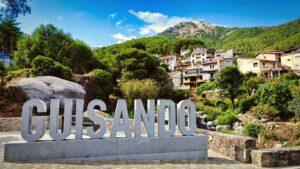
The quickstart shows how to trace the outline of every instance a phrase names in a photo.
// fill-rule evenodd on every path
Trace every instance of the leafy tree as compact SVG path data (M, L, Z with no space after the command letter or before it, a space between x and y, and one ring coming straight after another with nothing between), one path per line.
M264 104L268 104L274 107L278 110L280 111L282 117L283 116L289 111L287 111L288 103L292 98L292 95L289 86L289 84L290 83L278 81L280 82L274 82L268 83L264 85L261 85L257 92L255 97L256 97L259 103Z
M12 19L7 19L0 23L0 45L1 51L5 52L6 53L11 53L16 49L16 45L17 41L21 35L21 32L19 27L18 26L19 23L16 23L16 21Z
M300 90L296 90L293 95L295 96L293 98L290 102L289 100L288 106L288 110L293 113L294 113L295 117L296 120L300 120Z
M264 83L264 78L260 77L252 77L247 80L243 82L243 88L246 92L248 96L251 96L254 92L256 90L259 88L259 85Z
M17 18L20 14L23 15L29 14L31 12L31 8L27 5L28 1L26 0L1 0L0 2L5 5L0 10L0 16L2 20L9 19L13 19Z
M122 92L126 99L128 104L129 109L131 109L132 111L133 107L134 99L142 99L143 103L145 104L148 98L149 99L156 99L158 96L159 92L159 88L154 80L149 79L145 79L143 80L131 80L123 82L120 83L120 87L122 91Z
M109 101L109 96L113 91L113 83L112 74L109 72L105 70L101 69L95 69L92 71L92 75L95 79L93 81L93 86L91 87L89 87L91 91L89 92L93 93L93 98L99 99L103 100L107 102Z
M279 111L274 107L267 104L259 104L259 105L252 107L248 113L253 115L254 116L258 119L260 119L264 117L266 117L272 119L273 119L279 115Z
M227 67L226 67L222 70L221 71L217 81L218 86L222 89L224 94L229 97L230 101L231 99L232 106L234 109L234 101L236 97L238 97L241 92L241 85L243 82L243 76L239 71L237 67L233 66L229 66Z
M36 29L31 36L24 36L18 41L17 46L17 50L14 54L16 63L20 68L30 68L30 64L36 56L40 55L51 58L51 59L69 67L76 73L84 73L88 72L97 67L99 62L95 59L91 50L87 45L80 41L74 41L69 33L66 33L62 30L57 28L50 24L42 25Z
M35 76L54 76L69 80L71 80L73 75L71 69L55 61L50 58L42 56L37 56L34 60L33 58L32 67L32 74Z

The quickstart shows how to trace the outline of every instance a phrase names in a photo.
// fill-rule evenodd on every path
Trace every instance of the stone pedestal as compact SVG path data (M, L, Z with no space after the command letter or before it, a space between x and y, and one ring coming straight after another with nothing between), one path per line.
M197 135L195 136L177 136L166 138L153 137L147 138L126 138L104 139L67 140L61 141L18 142L12 142L4 145L5 152L4 153L4 161L15 162L27 161L70 160L145 160L207 160L207 136L201 135Z

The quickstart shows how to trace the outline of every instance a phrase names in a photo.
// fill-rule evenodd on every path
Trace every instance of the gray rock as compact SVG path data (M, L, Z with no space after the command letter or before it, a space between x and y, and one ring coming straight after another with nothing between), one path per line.
M283 145L281 144L276 144L272 147L275 149L279 149L283 147Z
M211 127L215 125L215 122L213 121L209 121L206 123L208 124L206 125Z
M243 126L239 126L235 129L235 133L239 135L242 135L244 127Z
M241 126L241 123L239 122L235 122L233 126L234 131L237 127Z
M9 82L5 87L13 96L16 100L22 102L26 101L30 99L39 99L44 101L48 106L50 103L50 99L61 99L59 100L68 99L84 99L86 92L82 86L73 82L51 76L39 76L41 77L25 78L15 79ZM60 104L62 106L65 104L61 101Z
M265 123L270 122L270 119L265 117L262 117L261 120L262 123Z
M216 127L216 131L226 130L230 130L231 128L231 126L229 125L217 125Z

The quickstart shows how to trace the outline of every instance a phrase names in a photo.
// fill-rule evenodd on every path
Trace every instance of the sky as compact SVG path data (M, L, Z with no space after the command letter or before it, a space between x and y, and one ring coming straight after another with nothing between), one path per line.
M74 39L80 39L92 47L101 47L123 42L131 39L156 35L164 30L181 22L196 20L201 20L211 24L229 27L276 26L300 18L300 0L32 0L28 2L31 9L31 14L19 17L18 21L23 32L30 34L41 24L52 24L66 32L71 33Z

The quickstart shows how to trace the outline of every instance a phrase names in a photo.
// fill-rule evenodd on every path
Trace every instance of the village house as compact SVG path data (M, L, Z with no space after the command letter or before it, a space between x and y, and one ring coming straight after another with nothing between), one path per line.
M209 57L213 57L214 55L214 50L207 48L194 48L192 53L190 57L190 62L193 63L199 63L206 60Z
M269 60L257 58L238 58L237 61L239 71L243 73L244 74L251 72L255 74L260 77L271 78L275 77L279 77L284 70L283 67L279 66L281 65L280 62L272 60Z
M290 53L283 54L280 58L282 67L283 66L285 66L290 68L292 72L297 73L295 74L300 75L300 48L296 49L295 49L291 51L288 52Z
M260 59L274 61L280 62L280 57L282 56L283 52L281 51L276 51L272 50L274 51L269 51L263 52L255 56L255 58Z
M177 67L177 62L179 62L180 58L178 56L174 55L169 55L165 56L160 58L158 58L162 61L160 62L168 65L168 69L171 71L175 71L176 65Z
M215 79L220 71L227 66L233 65L235 61L233 61L235 57L239 57L240 53L232 50L224 51L216 51L216 53L213 53L212 50L196 48L197 49L194 49L192 54L191 59L196 59L191 61L190 65L183 69L183 85L190 89L194 89L202 83L209 80Z
M186 69L183 71L183 85L187 87L187 89L196 89L197 86L204 82L203 75L203 66L199 64L199 65L194 66Z

